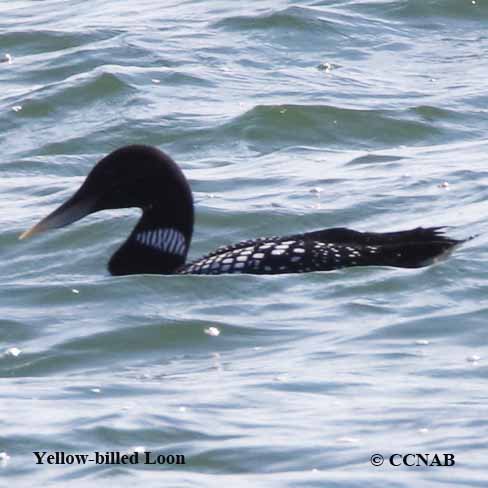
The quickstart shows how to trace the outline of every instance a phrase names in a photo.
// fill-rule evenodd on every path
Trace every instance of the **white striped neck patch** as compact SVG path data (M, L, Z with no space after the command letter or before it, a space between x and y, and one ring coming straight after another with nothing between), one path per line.
M175 229L165 229L157 229L145 230L138 233L135 236L136 241L151 248L170 254L176 254L184 257L186 250L186 244L185 239L182 233Z

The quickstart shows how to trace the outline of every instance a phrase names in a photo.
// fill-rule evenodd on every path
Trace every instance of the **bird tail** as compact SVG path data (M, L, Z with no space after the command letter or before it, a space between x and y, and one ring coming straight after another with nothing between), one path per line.
M377 265L398 267L405 268L417 268L427 266L447 258L452 252L456 246L460 245L463 241L445 238L439 240L423 242L408 242L401 244L389 244L376 246L376 253L367 253L364 257L368 265Z
M385 233L361 232L343 228L333 228L306 233L308 239L334 245L333 250L336 254L336 258L345 266L387 266L407 268L416 268L426 266L441 260L449 255L455 248L473 237L463 240L459 240L448 237L444 234L445 227L435 227L425 228L419 227L411 230ZM324 269L335 269L338 264L334 261L330 262L330 253L328 253L325 260Z

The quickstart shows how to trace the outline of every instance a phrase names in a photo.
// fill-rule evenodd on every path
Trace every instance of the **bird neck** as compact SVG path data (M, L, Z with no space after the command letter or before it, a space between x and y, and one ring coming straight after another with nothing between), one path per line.
M127 240L116 252L112 257L108 266L110 273L114 275L139 274L172 274L185 263L192 237L194 217L193 212L193 202L185 207L178 206L178 211L171 211L166 207L154 205L143 210L143 214Z

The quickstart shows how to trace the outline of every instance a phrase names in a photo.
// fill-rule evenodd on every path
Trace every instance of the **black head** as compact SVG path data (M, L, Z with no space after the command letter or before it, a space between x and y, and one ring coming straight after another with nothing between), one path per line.
M184 175L174 161L167 155L155 147L139 145L132 145L123 147L114 151L98 162L88 175L85 181L75 196L82 197L88 196L94 200L95 207L94 211L108 209L138 207L145 210L156 204L162 205L167 208L181 202L182 196L186 199L191 193Z
M133 207L142 208L143 216L127 241L112 258L108 269L114 274L165 272L171 272L173 268L184 263L193 231L193 203L191 190L183 173L170 157L155 147L139 145L132 145L117 149L98 162L88 175L83 184L70 199L29 230L23 233L19 238L23 239L39 232L68 225L90 214L101 210ZM173 230L178 234L175 239L185 239L185 250L181 251L183 246L164 246L163 242L165 230ZM176 256L170 256L175 249L179 251ZM163 263L169 259L170 263Z

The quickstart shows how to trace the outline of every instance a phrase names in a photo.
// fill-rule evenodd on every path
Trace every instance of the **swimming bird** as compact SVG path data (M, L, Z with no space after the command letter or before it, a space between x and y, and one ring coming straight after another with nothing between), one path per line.
M383 233L360 232L344 228L333 228L279 237L262 237L222 247L190 263L186 262L194 227L194 209L192 193L188 182L180 168L169 156L155 147L140 145L131 145L117 149L99 161L93 168L75 194L62 205L20 236L24 239L40 232L68 225L92 213L108 209L139 207L142 211L142 216L125 242L110 259L108 269L112 275L145 274L213 274L236 273L263 274L298 273L314 271L328 271L351 266L389 266L405 268L415 268L429 265L464 241L447 238L442 231L443 227L419 228L404 231Z

